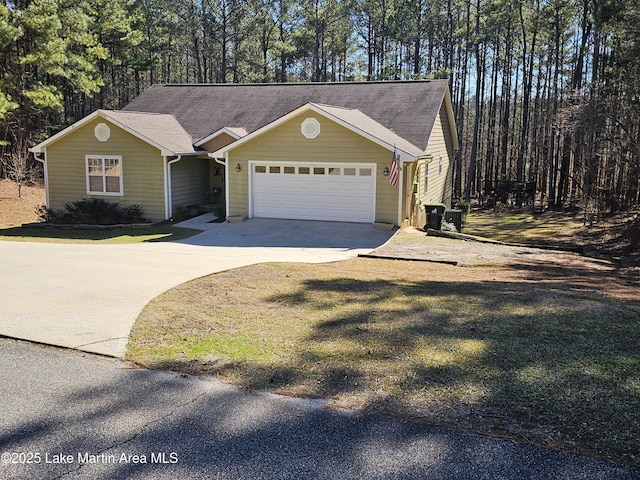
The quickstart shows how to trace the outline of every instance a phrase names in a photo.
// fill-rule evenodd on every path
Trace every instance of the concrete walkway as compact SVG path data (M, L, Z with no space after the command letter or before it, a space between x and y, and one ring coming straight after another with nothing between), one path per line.
M124 354L129 333L139 313L150 300L167 290L186 281L213 273L263 262L294 262L317 263L343 260L371 250L387 241L394 232L374 230L371 225L258 219L252 219L240 224L206 223L207 217L190 221L186 226L206 228L202 233L180 242L152 243L125 245L103 245L0 242L0 335L20 339L118 357Z

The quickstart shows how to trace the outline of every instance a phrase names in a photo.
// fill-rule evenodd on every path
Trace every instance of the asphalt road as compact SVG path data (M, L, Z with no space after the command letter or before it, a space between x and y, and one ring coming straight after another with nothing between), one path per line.
M434 428L415 421L359 418L349 414L325 411L318 402L296 400L263 393L246 393L212 379L204 379L167 372L130 368L120 360L0 338L0 479L11 479L427 479L530 479L561 480L584 479L620 480L640 479L640 471L592 459L452 430Z

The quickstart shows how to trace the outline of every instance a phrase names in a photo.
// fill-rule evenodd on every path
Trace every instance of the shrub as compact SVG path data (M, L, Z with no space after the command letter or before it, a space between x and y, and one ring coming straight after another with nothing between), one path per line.
M39 211L39 216L41 220L48 223L68 224L79 225L77 224L100 225L129 224L144 221L142 214L142 207L138 205L121 206L117 203L108 202L102 199L83 199L65 204L64 210L57 210L41 208Z
M459 200L455 205L456 210L457 209L462 210L463 215L466 216L470 211L470 203L464 200Z
M174 208L172 220L177 223L188 219L189 215L187 207L186 207L182 205L176 205Z
M226 208L224 204L219 204L214 207L213 214L220 220L224 220L226 217Z

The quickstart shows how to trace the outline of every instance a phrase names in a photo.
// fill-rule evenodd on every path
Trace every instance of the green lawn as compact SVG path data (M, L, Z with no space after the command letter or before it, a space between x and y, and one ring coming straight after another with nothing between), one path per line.
M328 398L335 407L356 408L363 414L417 417L427 421L605 457L637 465L640 461L640 307L636 287L617 282L609 271L531 264L529 268L501 267L464 268L415 262L356 259L346 262L319 265L265 264L217 274L190 282L168 292L151 302L138 318L130 338L128 359L149 367L215 375L248 388L267 388L288 395Z
M39 228L19 227L0 229L0 240L34 242L71 243L97 243L126 244L159 241L172 241L187 238L200 232L192 229L176 227L170 224L162 224L157 226L137 229L106 229L102 230L70 228Z

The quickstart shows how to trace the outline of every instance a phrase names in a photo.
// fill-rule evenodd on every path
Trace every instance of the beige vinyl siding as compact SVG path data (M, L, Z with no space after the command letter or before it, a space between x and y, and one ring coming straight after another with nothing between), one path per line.
M451 202L454 154L450 125L446 109L443 103L432 130L426 151L434 156L429 165L422 160L416 173L419 187L418 195L422 204L443 203L450 207ZM425 183L425 171L428 167L428 184L424 193Z
M50 208L62 209L66 203L85 198L101 198L111 202L117 202L123 205L142 205L144 217L150 220L160 220L165 218L164 195L164 163L159 150L151 146L102 118L98 118L81 127L47 147L46 152ZM122 156L123 196L106 196L87 193L85 155L115 155ZM111 131L110 138L105 142L100 142L95 138L94 129L98 123L107 123Z
M195 157L184 157L179 161L171 165L172 193L173 198L172 203L173 207L180 206L202 205L209 202L209 193L208 189L209 183L209 161L205 159L199 159Z
M388 184L388 178L383 175L384 167L391 164L392 152L374 143L330 120L311 112L305 112L300 115L240 146L229 152L229 215L247 215L249 211L249 176L248 161L322 162L345 163L373 163L377 165L375 220L381 222L397 223L398 211L398 191ZM316 139L306 139L301 132L301 123L307 118L314 118L320 122L321 132ZM236 172L236 164L241 165L241 172Z

